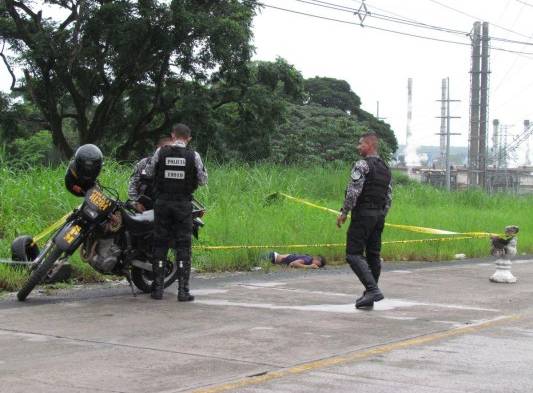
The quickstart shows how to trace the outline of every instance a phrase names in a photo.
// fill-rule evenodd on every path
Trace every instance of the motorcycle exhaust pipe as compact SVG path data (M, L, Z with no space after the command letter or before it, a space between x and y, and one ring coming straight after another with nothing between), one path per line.
M134 260L130 263L134 266L142 269L148 271L152 272L153 271L152 266L152 264L148 262L144 262L139 260Z

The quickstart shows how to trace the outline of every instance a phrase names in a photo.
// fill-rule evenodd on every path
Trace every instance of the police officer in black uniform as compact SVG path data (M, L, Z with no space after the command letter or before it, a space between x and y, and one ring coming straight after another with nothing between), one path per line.
M391 205L392 197L391 172L388 166L377 154L379 140L375 133L368 133L361 136L357 148L363 159L355 163L352 169L351 177L346 190L344 203L337 218L337 226L340 228L347 218L348 214L351 210L351 221L347 233L346 260L365 288L363 295L356 300L356 308L372 307L374 303L383 299L384 297L377 284L380 276L381 268L380 252L381 248L381 235L384 228L385 217Z
M165 264L170 243L173 239L176 250L176 260L178 264L178 301L191 301L195 299L189 292L189 281L191 269L192 239L192 196L198 186L207 184L207 173L199 154L186 146L191 141L191 129L184 124L176 124L173 128L171 134L173 143L157 149L150 163L146 168L148 176L154 176L155 199L154 210L155 215L154 232L154 259L152 264L154 276L151 297L155 299L162 299L164 290Z

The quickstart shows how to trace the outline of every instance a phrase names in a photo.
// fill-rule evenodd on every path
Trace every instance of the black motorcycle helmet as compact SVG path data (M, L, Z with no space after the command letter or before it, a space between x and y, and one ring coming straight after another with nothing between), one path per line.
M103 156L101 151L96 145L90 144L85 144L78 148L75 153L73 162L74 164L72 169L75 171L75 175L83 182L95 182L101 170L103 162Z
M79 147L76 152L74 157L71 162L70 162L65 175L65 185L68 191L74 195L80 197L84 195L86 191L95 186L97 178L100 172L103 162L103 156L100 150L97 146L91 144L87 144Z

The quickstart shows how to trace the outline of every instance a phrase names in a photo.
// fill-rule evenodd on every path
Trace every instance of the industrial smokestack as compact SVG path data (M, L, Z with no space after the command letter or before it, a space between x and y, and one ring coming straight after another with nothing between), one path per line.
M406 135L406 146L409 146L411 135L412 112L412 78L408 78L408 99L407 114Z
M530 139L528 136L526 143L526 148L524 165L527 166L531 166L530 155ZM530 125L530 121L528 120L524 120L524 131L526 131L529 129Z
M493 123L492 145L492 156L497 158L496 159L496 167L499 168L501 163L500 164L501 156L500 158L499 133L499 121L498 119L494 119L492 123Z

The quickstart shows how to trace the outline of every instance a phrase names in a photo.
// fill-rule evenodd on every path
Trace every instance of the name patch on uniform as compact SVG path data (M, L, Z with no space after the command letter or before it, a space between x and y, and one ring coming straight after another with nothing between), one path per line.
M185 179L185 173L184 171L166 170L164 172L164 177L168 179Z
M166 157L165 164L165 165L170 166L186 166L186 160L185 158L175 157Z

